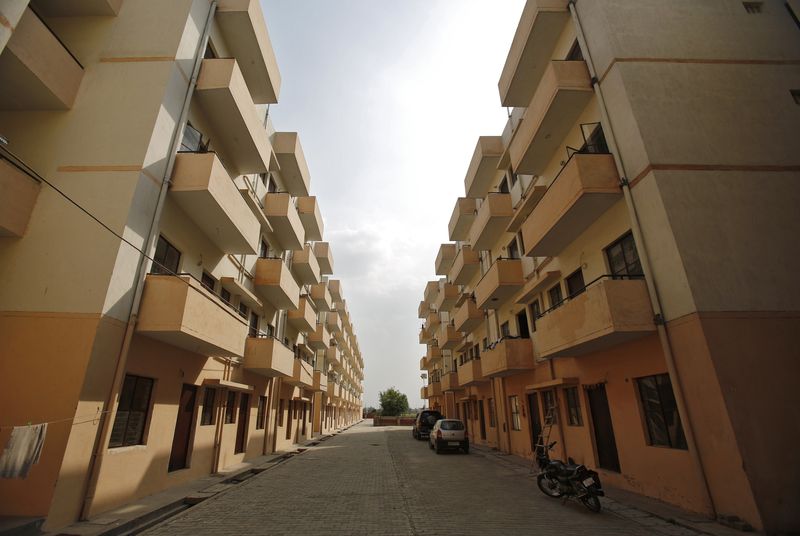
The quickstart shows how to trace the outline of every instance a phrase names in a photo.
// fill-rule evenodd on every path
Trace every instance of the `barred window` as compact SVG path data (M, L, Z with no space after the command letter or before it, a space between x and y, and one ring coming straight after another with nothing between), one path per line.
M688 449L686 439L682 427L669 376L667 373L640 378L636 380L646 424L648 436L648 445L663 446L680 449Z
M578 389L577 387L564 388L564 392L567 403L568 417L568 424L574 426L583 426Z
M215 423L214 406L216 395L216 389L205 387L203 405L201 416L201 425L212 425Z
M515 394L509 397L509 404L511 413L512 425L512 430L521 430L520 407L518 398Z
M126 375L121 393L109 442L109 448L112 448L143 444L145 426L149 412L151 395L154 383L154 379L130 375Z

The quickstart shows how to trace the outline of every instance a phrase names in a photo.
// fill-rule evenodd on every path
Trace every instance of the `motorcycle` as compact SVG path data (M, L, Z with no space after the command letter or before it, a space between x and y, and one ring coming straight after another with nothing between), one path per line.
M560 460L550 460L549 453L557 442L553 442L545 447L538 447L536 457L540 472L537 478L537 484L540 490L546 495L553 498L570 497L575 497L592 512L598 512L602 509L599 497L605 495L597 472L590 470L582 464L574 464L570 458L568 464Z

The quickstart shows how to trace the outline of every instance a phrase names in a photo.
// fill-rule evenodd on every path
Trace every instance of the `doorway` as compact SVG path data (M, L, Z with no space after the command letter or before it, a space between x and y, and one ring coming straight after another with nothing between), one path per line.
M480 428L480 436L482 440L486 440L486 429L484 411L484 404L482 399L478 401L479 422Z
M179 404L171 452L169 462L168 471L173 471L186 468L187 464L191 437L192 426L194 419L194 413L197 387L189 384L183 384Z
M592 385L586 389L592 421L599 467L620 473L620 466L608 401L605 384Z
M531 446L532 452L536 453L536 446L540 435L542 431L542 428L539 410L538 398L536 393L528 393L527 396L530 431L531 435Z
M245 451L245 446L247 433L247 429L249 422L249 395L242 393L240 397L239 412L238 418L236 440L234 453L237 454Z
M526 339L530 338L530 333L528 324L527 315L525 309L523 309L517 314L518 332L520 338Z

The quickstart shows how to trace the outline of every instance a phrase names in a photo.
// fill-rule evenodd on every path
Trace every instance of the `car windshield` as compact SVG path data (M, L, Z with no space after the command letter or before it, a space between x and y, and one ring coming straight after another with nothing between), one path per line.
M464 430L464 425L461 421L451 420L442 420L440 427L443 430Z
M423 416L421 420L433 426L438 420L442 419L442 415L441 414L429 413L431 414L423 415Z

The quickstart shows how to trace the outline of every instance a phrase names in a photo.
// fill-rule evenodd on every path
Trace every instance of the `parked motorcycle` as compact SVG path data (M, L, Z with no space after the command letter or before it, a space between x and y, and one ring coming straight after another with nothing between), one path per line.
M553 442L545 447L538 447L536 457L540 472L537 478L537 484L540 490L546 495L553 498L568 497L575 497L590 510L598 513L601 509L599 497L605 495L597 472L590 470L582 464L566 463L560 460L550 460L549 453L557 442Z

